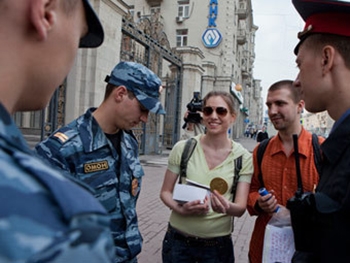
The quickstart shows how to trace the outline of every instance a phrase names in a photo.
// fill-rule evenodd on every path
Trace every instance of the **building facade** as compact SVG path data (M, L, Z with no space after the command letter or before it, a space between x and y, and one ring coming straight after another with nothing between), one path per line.
M194 92L199 92L202 97L211 90L222 90L231 92L236 99L238 117L229 134L233 139L242 136L247 123L262 123L261 89L260 81L253 78L255 39L255 33L259 28L254 25L251 0L172 0L90 0L100 18L105 30L105 40L102 46L96 49L80 49L75 64L65 81L55 95L55 99L45 112L19 114L15 116L17 124L24 130L41 129L42 137L79 116L90 107L97 107L103 99L105 86L104 78L120 60L130 60L142 63L151 68L162 80L165 89L161 98L167 112L165 118L152 116L145 127L138 127L140 136L138 138L143 148L142 153L159 153L162 146L171 147L182 135L183 116L187 109L186 106L193 97Z
M328 137L329 133L330 133L334 123L334 120L330 118L330 117L327 112L328 111L322 111L324 112L314 113L304 112L302 115L302 123L305 128L306 129L321 136Z
M255 56L255 33L258 27L254 25L252 8L250 0L229 0L225 1L211 0L180 0L176 1L150 0L125 0L129 6L135 21L159 12L164 22L164 31L167 35L170 44L181 56L183 64L181 94L180 117L184 115L187 103L192 99L194 92L198 92L203 96L211 90L220 90L229 91L236 97L238 117L236 123L232 128L231 134L233 138L239 138L243 133L247 122L262 123L261 89L259 80L255 80L252 73Z

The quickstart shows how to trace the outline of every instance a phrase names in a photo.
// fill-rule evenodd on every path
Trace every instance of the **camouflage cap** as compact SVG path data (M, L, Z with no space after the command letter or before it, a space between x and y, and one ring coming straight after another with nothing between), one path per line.
M160 91L161 87L161 80L150 70L146 67L140 64L133 62L119 62L112 71L110 75L106 77L106 82L107 82L116 86L125 86L128 90L132 92L140 103L146 108L150 111L157 114L166 114L159 100Z
M85 12L86 19L88 27L88 31L87 34L80 39L79 47L82 48L98 47L99 46L103 43L104 37L104 33L103 28L99 19L92 7L89 1L90 0L83 0L83 4Z

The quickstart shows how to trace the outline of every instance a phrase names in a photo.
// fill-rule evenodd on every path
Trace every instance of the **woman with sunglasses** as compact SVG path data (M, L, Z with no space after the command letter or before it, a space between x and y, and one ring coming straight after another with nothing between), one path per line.
M206 133L194 137L197 142L196 146L187 164L186 178L180 178L184 185L187 179L203 185L210 186L210 192L204 200L196 200L183 203L179 203L173 199L173 192L179 176L181 157L186 141L179 141L173 148L170 154L160 196L165 205L172 210L167 231L163 241L162 258L164 263L178 262L187 263L200 262L217 263L221 262L228 263L234 262L234 255L231 234L233 230L233 218L242 216L246 209L251 177L253 172L252 158L250 153L241 145L228 138L228 132L236 118L234 99L229 93L221 91L211 91L203 98L203 123L206 128ZM242 166L234 200L231 191L233 184L235 159L242 155Z

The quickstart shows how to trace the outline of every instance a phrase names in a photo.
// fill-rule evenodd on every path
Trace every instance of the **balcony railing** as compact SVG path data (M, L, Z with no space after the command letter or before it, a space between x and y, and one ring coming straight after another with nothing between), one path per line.
M237 43L240 45L242 45L246 43L247 41L247 39L245 30L241 29L239 31L238 29L237 39Z
M146 0L147 3L151 6L160 5L161 4L163 0Z

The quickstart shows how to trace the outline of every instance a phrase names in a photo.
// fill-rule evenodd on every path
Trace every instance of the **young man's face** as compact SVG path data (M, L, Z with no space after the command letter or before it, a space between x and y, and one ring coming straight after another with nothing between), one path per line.
M289 89L285 88L283 88L273 91L269 91L267 96L266 103L268 110L268 114L270 119L276 130L287 130L291 128L298 123L300 119L300 115L302 108L302 103L295 103L292 99L291 94Z
M134 95L130 95L127 91L123 97L122 103L121 106L118 116L116 116L116 128L125 130L129 130L137 126L140 122L147 123L149 112L149 110L144 107L137 99Z
M305 102L305 107L307 111L312 112L318 112L326 110L325 103L329 100L328 96L324 93L325 89L324 88L327 83L325 80L324 75L322 71L322 51L320 50L318 51L313 48L307 43L308 39L306 39L300 46L296 61L299 71L298 75L294 83L296 88L300 89L301 97Z

